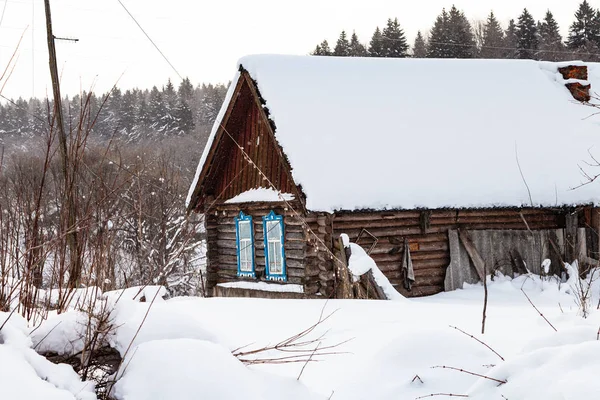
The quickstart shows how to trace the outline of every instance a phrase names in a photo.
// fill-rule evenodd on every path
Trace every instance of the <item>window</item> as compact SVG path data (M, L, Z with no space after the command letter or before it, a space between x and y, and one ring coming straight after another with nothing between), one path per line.
M241 277L248 277L255 278L254 251L254 241L253 232L252 217L246 215L242 212L235 218L236 230L237 254L237 264L238 268L237 275Z
M271 211L267 216L263 217L263 224L266 268L266 277L268 280L287 281L284 244L284 234L283 217Z

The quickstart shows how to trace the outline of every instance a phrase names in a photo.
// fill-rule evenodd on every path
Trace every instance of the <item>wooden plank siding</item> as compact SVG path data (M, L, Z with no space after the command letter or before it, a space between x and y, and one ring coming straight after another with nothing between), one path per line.
M255 100L253 92L250 88L251 82L243 79L238 90L236 104L225 123L220 142L214 150L214 155L205 180L200 200L210 197L218 201L228 199L253 188L264 187L270 187L269 183L281 192L294 194L298 198L305 197L293 181L289 164L279 145L276 141L271 127L264 111ZM251 163L248 158L255 164Z
M565 228L564 210L524 209L478 209L476 210L416 210L389 212L385 211L363 212L336 212L333 218L333 234L335 238L343 233L347 233L351 241L355 241L362 230L366 229L379 240L371 252L371 256L393 285L403 294L409 296L418 296L434 294L443 291L446 268L450 261L447 232L451 229L506 229L527 230ZM402 247L404 238L408 239L410 247L416 281L411 292L406 292L402 287L401 273Z

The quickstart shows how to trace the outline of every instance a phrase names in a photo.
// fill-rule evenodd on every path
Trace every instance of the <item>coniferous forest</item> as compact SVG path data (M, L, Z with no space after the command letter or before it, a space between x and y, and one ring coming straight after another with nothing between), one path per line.
M90 115L97 116L90 131L90 135L97 138L118 138L130 142L146 139L158 139L175 135L179 136L193 134L201 139L205 138L220 108L228 86L221 84L206 84L194 86L187 77L176 88L170 80L160 88L154 86L151 90L134 88L123 92L117 87L105 94L84 93L63 99L64 114L72 124L77 122L82 107L85 106ZM0 105L0 145L5 144L9 147L16 142L21 144L24 139L31 138L48 131L48 111L53 108L52 102L34 98L27 100L20 98Z
M449 10L443 9L434 21L429 32L417 32L413 44L409 46L405 33L397 18L387 20L384 28L376 27L368 44L361 44L355 31L348 37L347 31L342 31L332 47L326 39L317 45L310 54L320 56L348 56L436 58L485 58L530 59L553 61L580 59L584 61L600 61L600 11L592 7L588 1L584 0L578 7L568 31L568 36L564 39L560 33L560 28L550 9L542 16L533 16L526 8L505 26L500 23L492 10L485 21L469 21L464 12L453 5Z

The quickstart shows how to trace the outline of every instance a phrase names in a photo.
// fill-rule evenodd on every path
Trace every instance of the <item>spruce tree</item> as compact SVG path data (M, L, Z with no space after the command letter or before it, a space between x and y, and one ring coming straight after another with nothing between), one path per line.
M538 24L539 30L539 46L538 59L552 61L558 61L564 58L562 54L564 47L562 43L562 38L559 31L559 27L551 12L548 10L543 21Z
M519 18L516 27L517 49L517 57L523 59L534 59L539 45L537 28L536 24L532 16L525 7Z
M415 58L423 58L427 57L427 45L420 31L418 31L415 40L413 48L413 52L412 57Z
M122 97L121 105L121 109L119 115L119 121L118 128L120 133L127 135L131 133L136 123L136 99L134 94L131 90L127 90Z
M566 45L571 50L580 50L588 47L592 43L597 46L600 46L600 17L597 11L592 8L588 2L585 0L579 5L579 7L575 14L575 20L570 27Z
M388 18L387 24L382 33L382 43L383 57L389 57L402 58L407 57L408 47L404 32L401 28L397 18L393 20Z
M514 59L517 55L517 28L514 20L511 19L507 28L504 35L504 48L505 46L504 54L504 58L510 59Z
M327 40L325 40L318 45L317 45L315 49L311 54L311 55L320 56L329 56L333 55L331 49Z
M157 87L154 85L149 94L148 102L148 106L149 126L153 130L161 132L164 130L163 118L166 113L166 108L163 102L163 97L161 91L159 91Z
M193 119L193 114L186 100L180 99L175 111L175 115L177 122L177 129L176 133L181 134L187 134L192 132L195 126Z
M448 15L448 33L450 58L473 58L475 51L475 42L472 28L468 20L462 11L460 11L453 5Z
M344 57L350 55L350 44L348 40L347 35L345 31L342 31L339 36L333 53L334 56L340 56Z
M368 56L367 51L365 46L359 42L358 38L355 32L353 32L350 42L349 55L355 57L363 57Z
M449 14L443 9L441 14L437 17L433 27L430 33L427 51L427 57L432 58L448 58L452 57L452 51L450 48Z
M378 26L374 32L370 42L368 52L370 57L383 57L384 53L382 39L382 34Z
M502 47L505 47L505 42L504 33L500 24L492 11L491 11L484 25L482 46L479 57L491 59L504 57L505 51Z
M194 93L194 89L193 85L188 77L185 77L179 86L177 91L179 98L184 100L189 103L193 98Z

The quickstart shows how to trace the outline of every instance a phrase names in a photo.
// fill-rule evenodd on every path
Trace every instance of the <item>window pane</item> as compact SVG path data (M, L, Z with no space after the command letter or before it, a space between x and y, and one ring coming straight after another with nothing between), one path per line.
M240 239L248 239L251 237L250 232L250 221L239 221L238 224L239 233Z
M278 221L267 221L267 236L268 240L280 240L281 235L280 222Z
M281 246L279 241L270 241L268 249L269 251L269 272L273 274L281 274L282 272Z
M239 249L240 270L246 272L252 272L252 244L250 239L241 239L239 243L240 248Z

